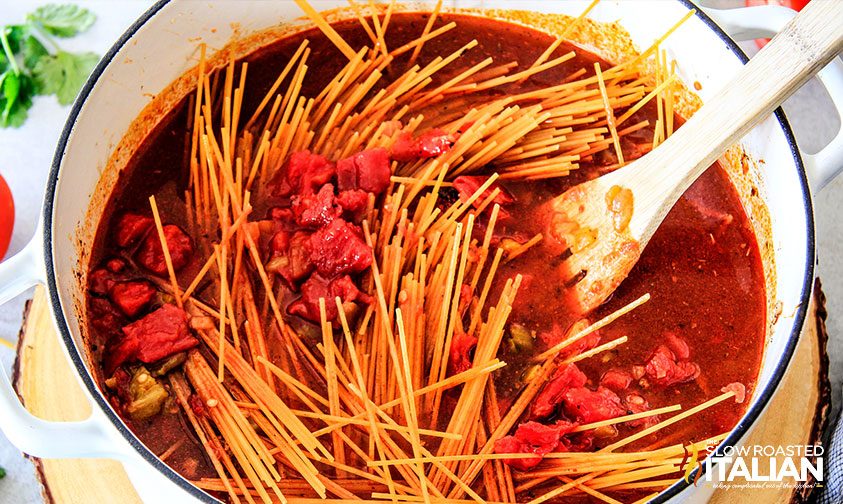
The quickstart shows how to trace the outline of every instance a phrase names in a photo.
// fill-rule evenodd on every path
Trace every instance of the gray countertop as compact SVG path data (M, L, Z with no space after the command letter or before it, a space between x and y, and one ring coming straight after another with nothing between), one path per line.
M52 154L68 109L61 107L51 98L38 98L27 125L17 130L0 130L0 172L9 183L15 196L17 212L11 252L18 251L33 234ZM819 272L828 299L830 372L835 401L840 397L840 384L843 379L843 251L843 221L839 214L843 197L843 177L839 177L815 197L816 224L818 240ZM813 80L787 102L784 108L795 132L800 148L809 153L816 152L830 140L840 125L840 119L832 114L829 100L823 88ZM101 1L78 1L98 13L99 19L90 32L69 41L68 47L75 50L94 50L102 54L150 3L143 1ZM30 464L0 435L0 465L7 467L7 477L0 481L0 503L41 502L40 492ZM0 337L12 341L16 340L25 295L0 309ZM19 0L15 2L4 1L0 14L0 25L22 20L26 14L44 1ZM8 368L14 356L12 351L0 347L0 360ZM708 3L735 5L736 0L716 0Z

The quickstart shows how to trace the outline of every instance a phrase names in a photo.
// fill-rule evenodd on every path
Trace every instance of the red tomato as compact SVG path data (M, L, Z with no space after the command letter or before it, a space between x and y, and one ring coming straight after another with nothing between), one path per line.
M799 11L805 7L810 0L744 0L747 7L770 5L787 7ZM759 49L764 47L768 43L770 39L756 39L756 44L758 45Z
M10 242L14 221L14 205L11 191L2 176L0 176L0 261L4 257Z

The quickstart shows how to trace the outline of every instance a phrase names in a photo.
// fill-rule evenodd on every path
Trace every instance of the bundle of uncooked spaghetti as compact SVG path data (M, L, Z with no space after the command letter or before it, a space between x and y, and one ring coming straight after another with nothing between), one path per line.
M647 295L575 333L536 358L537 373L505 410L496 396L495 373L507 364L497 358L506 326L523 281L520 276L502 278L500 267L542 241L540 233L513 250L492 246L500 213L498 180L528 180L563 177L605 152L618 167L656 146L673 131L673 70L657 43L635 59L614 66L582 68L554 86L521 86L534 76L574 59L574 51L554 56L565 39L564 34L527 69L488 58L471 66L460 63L477 41L420 65L425 43L459 28L455 22L437 24L438 4L419 37L401 47L389 47L389 27L394 4L355 12L372 45L355 50L312 8L298 0L316 24L349 61L317 96L305 96L301 89L313 62L307 39L298 48L250 117L241 117L249 65L232 61L220 70L207 68L203 47L193 105L188 202L191 225L203 235L217 237L200 244L207 261L189 285L180 286L164 245L170 280L161 285L193 316L213 323L193 327L202 338L202 349L191 351L183 373L172 374L169 382L198 439L204 446L219 478L193 481L200 488L225 494L233 502L310 502L314 498L441 502L515 502L533 496L531 503L582 492L604 502L617 502L610 493L628 490L657 492L673 482L687 448L678 444L633 451L620 451L646 436L734 396L730 391L686 411L676 405L577 426L578 432L675 413L596 452L549 453L534 471L515 474L504 461L535 455L494 453L495 442L508 434L558 365L587 359L616 348L622 351L625 336L559 361L562 351L649 300ZM337 160L374 147L392 148L401 137L435 129L450 137L453 145L439 156L393 163L393 181L383 197L371 198L361 227L375 258L364 281L372 301L361 315L349 321L340 298L321 298L319 333L305 335L284 315L281 283L267 269L258 239L261 230L250 221L253 206L294 152L309 151ZM659 113L652 145L622 146L624 136L653 125L629 120L654 99ZM449 352L456 338L477 338L469 369L449 373ZM479 173L489 176L468 196L450 202L442 195L456 177ZM213 283L214 300L195 295L199 285ZM165 242L155 200L150 199L158 231ZM692 443L700 451L723 436ZM189 401L194 394L201 399L201 415ZM432 113L447 99L449 113ZM595 3L566 29L575 29ZM326 313L337 311L338 323L332 323ZM446 393L451 397L447 416L443 404ZM437 78L446 67L452 78ZM655 63L655 76L646 72Z

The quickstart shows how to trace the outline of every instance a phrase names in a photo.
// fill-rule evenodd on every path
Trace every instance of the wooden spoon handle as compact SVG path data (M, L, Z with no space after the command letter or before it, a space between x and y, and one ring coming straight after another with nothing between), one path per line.
M643 243L647 242L666 214L680 196L726 149L745 135L752 127L772 113L792 93L843 50L843 0L817 0L808 4L779 34L756 55L720 93L713 97L663 144L645 157L629 166L638 180L646 183L644 190L635 191L635 211L630 224L631 234ZM610 177L628 181L630 173L623 176L624 169L611 173Z

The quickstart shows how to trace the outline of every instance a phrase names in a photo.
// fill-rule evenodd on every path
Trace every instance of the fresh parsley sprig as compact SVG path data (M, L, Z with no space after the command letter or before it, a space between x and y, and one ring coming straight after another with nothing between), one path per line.
M96 20L96 16L88 10L74 5L62 5L48 4L27 15L26 23L3 26L0 30L0 98L0 127L18 127L25 121L35 95L56 95L60 105L71 104L100 57L93 52L75 53L62 50L53 37L65 38L72 37L89 29Z

